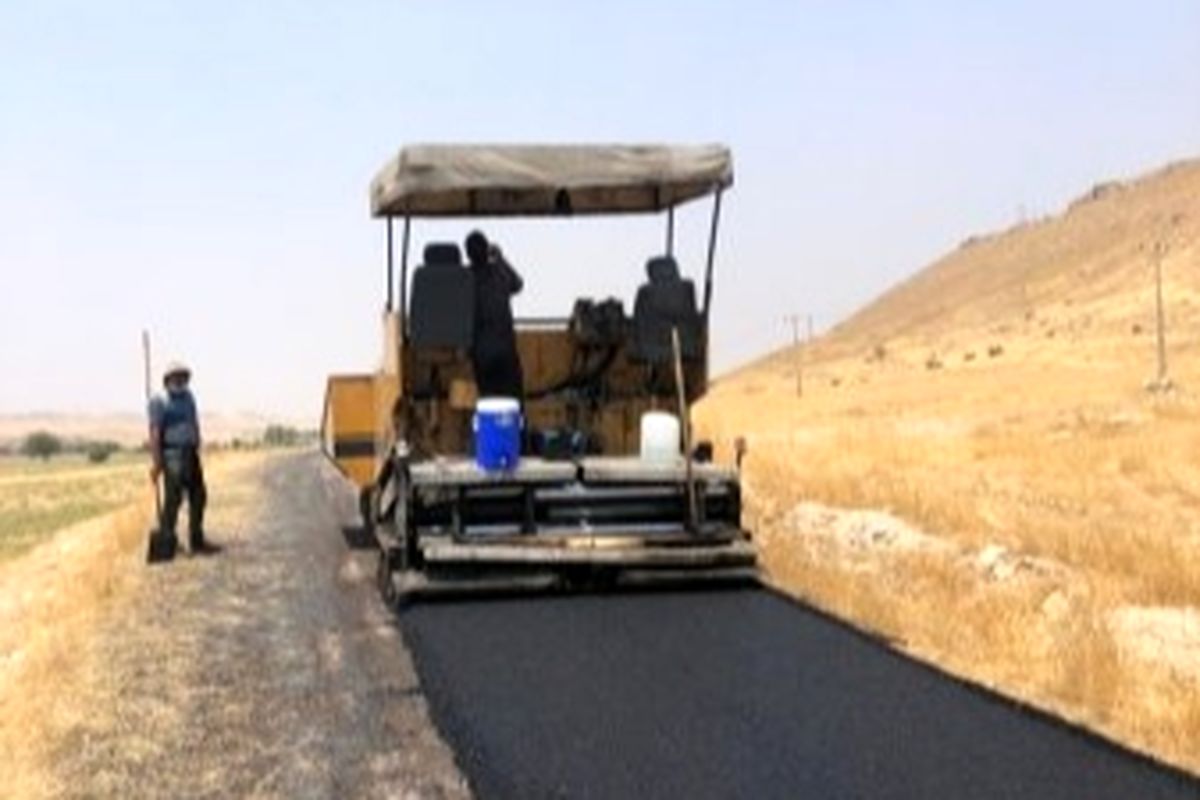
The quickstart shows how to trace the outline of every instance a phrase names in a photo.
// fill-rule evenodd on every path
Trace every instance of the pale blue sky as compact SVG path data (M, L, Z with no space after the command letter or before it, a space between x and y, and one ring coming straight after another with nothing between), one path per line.
M1051 212L1101 178L1135 174L1176 158L1200 155L1200 3L1190 0L1127 2L949 2L528 3L2 2L0 10L0 411L140 408L139 330L151 326L159 351L193 362L200 400L210 408L263 410L316 418L327 372L371 369L378 358L383 226L367 217L366 187L376 168L403 143L419 141L724 141L735 151L736 184L726 206L718 259L714 363L725 369L782 343L786 312L809 311L826 327L974 232L1008 226L1018 215ZM646 257L662 245L658 220L486 223L528 279L518 313L563 314L576 293L633 295ZM698 275L707 216L706 205L683 214L679 230L684 269ZM415 242L462 235L465 224L415 227Z

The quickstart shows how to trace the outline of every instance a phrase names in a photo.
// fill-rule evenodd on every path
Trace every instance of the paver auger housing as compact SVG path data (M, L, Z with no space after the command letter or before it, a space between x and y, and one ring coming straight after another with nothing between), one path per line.
M701 398L706 388L713 264L722 193L733 184L730 153L723 146L432 146L406 147L378 173L370 187L372 215L386 220L387 285L381 369L372 374L330 376L321 428L324 451L359 490L364 523L381 545L379 580L387 597L408 600L420 595L753 578L755 554L741 523L740 487L736 468L711 464L711 448L701 445L668 461L639 458L640 418L650 410L677 411ZM456 243L427 243L410 279L409 256L412 222L423 218L593 215L659 213L666 217L665 251L647 254L649 281L634 292L630 310L620 300L579 298L565 318L516 319L518 351L525 378L523 454L516 469L485 472L473 460L472 417L477 396L469 353L473 332L473 278ZM712 196L711 231L700 299L693 282L681 277L673 255L674 211L679 204ZM398 283L393 242L396 221L401 227ZM523 264L526 280L537 287L536 265Z

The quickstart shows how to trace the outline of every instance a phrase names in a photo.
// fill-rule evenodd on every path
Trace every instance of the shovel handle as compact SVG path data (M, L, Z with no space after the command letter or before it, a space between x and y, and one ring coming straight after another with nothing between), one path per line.
M144 329L142 335L143 372L144 382L144 395L148 414L152 393L151 364L151 348L149 331ZM162 492L159 477L151 477L154 488L156 519L161 526L162 510ZM155 443L151 440L153 435L153 428L148 426L148 446L151 450L151 458L153 462Z
M162 492L159 478L153 478L152 480L154 491L156 519L161 521L162 515Z

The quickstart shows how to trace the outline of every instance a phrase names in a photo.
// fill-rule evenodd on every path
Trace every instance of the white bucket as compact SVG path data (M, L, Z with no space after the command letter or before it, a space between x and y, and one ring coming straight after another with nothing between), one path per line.
M681 429L679 420L676 416L666 412L652 411L642 415L640 423L640 457L644 460L655 462L675 462L681 455Z

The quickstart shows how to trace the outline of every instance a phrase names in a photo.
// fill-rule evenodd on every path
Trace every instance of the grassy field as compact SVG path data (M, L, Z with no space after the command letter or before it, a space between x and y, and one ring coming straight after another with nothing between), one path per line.
M804 396L796 393L796 353L781 353L719 383L697 411L697 424L727 458L735 436L746 436L748 517L771 577L784 588L890 639L915 656L1071 719L1200 774L1200 468L1200 272L1200 162L1157 173L1139 183L1096 191L1065 216L973 242L906 282L804 353ZM1173 237L1168 261L1169 360L1176 390L1157 394L1144 388L1154 375L1153 296L1145 245L1166 231Z
M148 495L147 459L143 454L122 453L101 464L90 464L83 456L59 456L45 461L20 457L0 457L0 560L11 558L25 552L58 530L123 506Z

